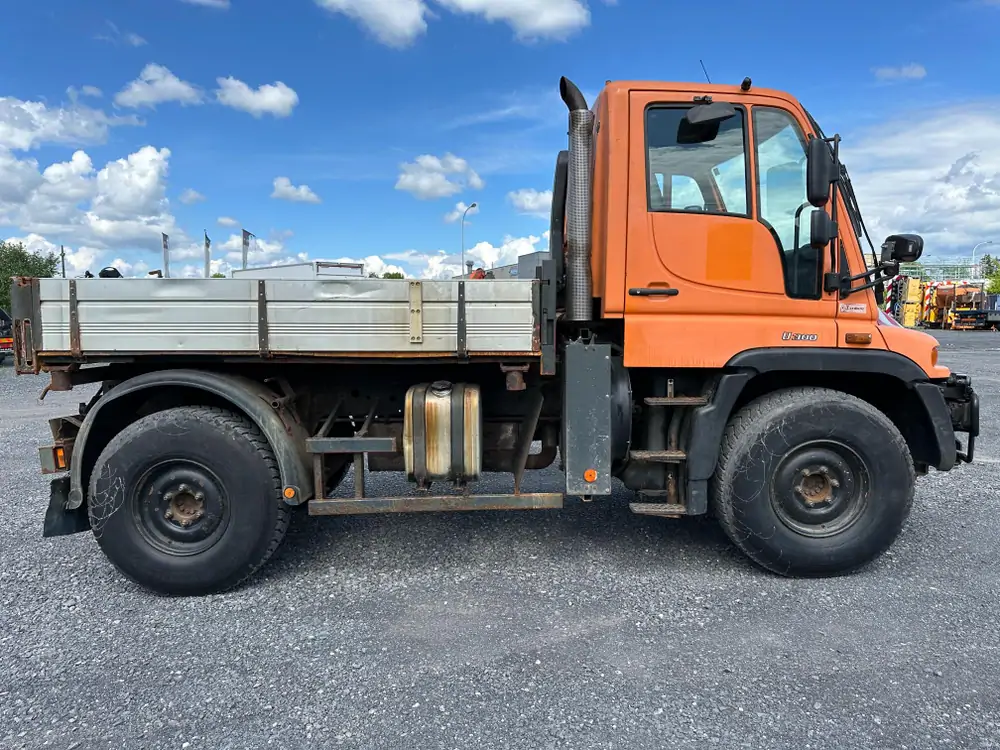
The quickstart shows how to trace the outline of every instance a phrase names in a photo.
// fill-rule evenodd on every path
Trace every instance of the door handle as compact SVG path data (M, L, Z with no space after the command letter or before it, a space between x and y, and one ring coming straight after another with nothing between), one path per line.
M629 296L665 296L671 297L679 295L679 290L675 288L661 287L645 287L641 288L630 288L628 291Z

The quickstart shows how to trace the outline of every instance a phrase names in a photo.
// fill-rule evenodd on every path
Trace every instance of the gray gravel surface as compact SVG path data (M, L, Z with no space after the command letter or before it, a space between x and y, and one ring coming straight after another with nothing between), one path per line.
M1000 436L994 415L1000 402L1000 335L971 333L941 336L943 362L972 374L983 400L984 429L976 465L921 479L914 511L902 537L879 563L848 578L790 581L757 570L733 550L712 521L632 517L624 490L610 500L548 512L325 519L297 517L281 552L249 586L223 596L174 600L150 595L117 575L88 534L43 541L40 535L48 485L37 473L35 447L46 442L46 417L74 410L81 393L53 394L38 404L42 381L0 368L0 496L7 521L0 536L0 748L19 748L541 748L732 747L743 748L1000 747L1000 578L997 561L1000 526ZM369 484L377 492L402 493L402 479L377 475ZM534 490L558 487L558 475L545 471L532 478Z

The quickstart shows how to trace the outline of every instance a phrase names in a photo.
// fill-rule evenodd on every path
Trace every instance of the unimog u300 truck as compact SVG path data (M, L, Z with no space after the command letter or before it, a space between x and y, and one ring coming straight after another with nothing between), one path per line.
M770 89L685 83L608 82L591 108L574 84L563 78L560 91L569 111L569 147L556 158L550 256L529 280L254 279L14 279L12 287L16 368L21 373L48 372L55 392L98 383L97 394L76 413L50 422L54 442L40 451L43 472L55 474L43 533L49 536L91 530L111 561L126 575L158 593L199 594L231 588L259 569L279 546L296 505L315 515L559 508L567 494L596 502L612 494L614 478L634 493L634 513L671 517L714 513L733 543L765 569L792 576L832 575L856 569L880 555L899 534L912 505L916 475L972 461L979 427L978 399L968 378L939 365L937 341L880 315L881 289L902 262L919 258L923 242L915 235L891 235L869 267L864 258L867 235L836 136L828 137L794 97ZM415 489L399 497L369 497L365 472L404 472ZM523 493L524 475L557 462L563 480L549 493ZM476 491L485 474L508 474L510 492ZM353 467L354 488L334 493Z

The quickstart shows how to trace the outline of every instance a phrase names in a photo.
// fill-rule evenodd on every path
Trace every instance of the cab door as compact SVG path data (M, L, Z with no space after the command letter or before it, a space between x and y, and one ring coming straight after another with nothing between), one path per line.
M835 297L821 291L825 254L809 247L809 206L805 197L805 137L797 119L780 99L740 96L735 115L719 124L717 129L688 126L685 116L699 92L631 92L630 96L629 190L626 253L625 364L637 367L720 367L742 350L763 347L837 345Z

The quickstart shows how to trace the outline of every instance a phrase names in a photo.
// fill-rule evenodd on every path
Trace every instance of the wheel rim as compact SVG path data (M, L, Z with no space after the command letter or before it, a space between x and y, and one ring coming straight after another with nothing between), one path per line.
M864 513L869 501L871 481L869 471L858 453L844 443L831 440L808 442L787 452L780 460L773 475L770 494L772 506L782 523L802 535L816 538L832 536L841 533L855 523Z
M151 546L169 555L188 556L203 552L219 542L230 522L230 505L222 483L214 472L199 462L187 459L172 459L158 463L146 471L131 494L130 503L136 527Z

